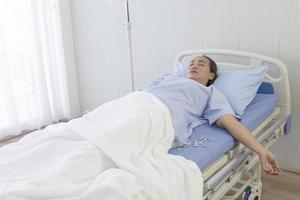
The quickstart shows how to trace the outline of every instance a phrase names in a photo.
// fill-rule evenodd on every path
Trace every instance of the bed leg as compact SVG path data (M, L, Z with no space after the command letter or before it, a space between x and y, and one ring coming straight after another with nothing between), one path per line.
M243 200L261 200L262 184L260 183L251 183L245 190L242 197Z
M257 163L255 167L254 172L255 173L253 177L253 182L257 183L261 183L261 175L262 171L261 167L259 163Z
M252 177L252 181L248 187L244 190L242 198L244 200L261 200L262 187L261 176L261 168L259 162L253 169L254 173Z

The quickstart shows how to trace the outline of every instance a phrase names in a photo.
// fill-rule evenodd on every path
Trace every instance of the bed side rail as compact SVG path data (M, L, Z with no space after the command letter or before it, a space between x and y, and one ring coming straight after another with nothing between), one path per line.
M218 199L227 192L223 191L228 191L234 184L240 181L241 177L245 175L249 175L249 171L258 161L258 156L246 148L241 148L238 154L239 155L234 158L220 170L209 179L205 182L204 189L205 187L204 193L205 191L204 199ZM258 140L268 149L272 144L276 142L283 133L284 125L286 118L280 118L273 123L267 130L258 137Z

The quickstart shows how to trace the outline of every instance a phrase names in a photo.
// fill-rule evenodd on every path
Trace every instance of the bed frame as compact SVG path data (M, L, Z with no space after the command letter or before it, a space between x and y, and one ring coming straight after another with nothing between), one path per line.
M287 68L284 63L277 59L253 53L233 50L219 49L203 49L181 52L176 58L175 67L187 62L190 58L199 55L206 55L214 59L220 69L251 68L259 67L263 64L269 64L269 69L264 81L273 85L274 91L278 96L278 104L272 114L252 132L263 145L268 148L274 143L285 133L287 134L290 117L290 89ZM260 200L262 188L261 177L261 169L258 156L243 145L239 144L233 149L205 169L202 173L204 182L203 195L203 200L216 200L223 199L230 200L238 198L242 194L242 200Z

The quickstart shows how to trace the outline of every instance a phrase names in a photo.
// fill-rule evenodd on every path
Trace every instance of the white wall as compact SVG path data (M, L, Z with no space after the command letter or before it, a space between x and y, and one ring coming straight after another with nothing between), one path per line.
M121 0L72 0L71 5L73 25L78 79L79 86L80 106L82 112L88 110L92 109L106 102L129 92L131 88L130 81L130 73L128 49L128 39L126 27L122 24L126 22L126 6L125 1Z
M300 115L300 90L297 88L300 84L300 79L298 78L300 62L300 1L296 0L245 0L241 1L237 0L190 0L186 1L178 0L166 0L162 1L158 0L130 0L130 7L132 23L133 49L133 60L135 72L135 78L136 88L142 88L150 81L171 69L173 65L175 57L180 51L184 50L206 48L221 48L242 50L259 53L281 59L288 67L289 72L292 96L292 134L281 139L272 149L277 155L281 164L296 169L300 170L300 149L299 145L300 139L299 123Z

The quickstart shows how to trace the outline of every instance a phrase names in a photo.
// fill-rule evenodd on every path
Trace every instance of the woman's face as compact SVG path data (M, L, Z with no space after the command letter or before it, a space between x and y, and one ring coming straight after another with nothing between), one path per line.
M214 77L214 73L211 73L210 70L210 62L207 58L202 56L199 56L192 59L187 72L187 78L193 79L194 80L204 85L207 85L208 81L213 79Z

